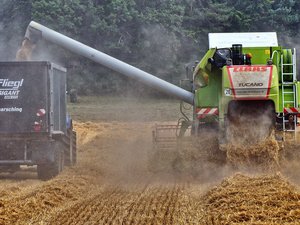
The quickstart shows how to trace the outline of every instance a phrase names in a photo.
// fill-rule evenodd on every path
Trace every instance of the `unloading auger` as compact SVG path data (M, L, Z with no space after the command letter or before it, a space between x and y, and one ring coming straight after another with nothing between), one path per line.
M35 43L41 38L43 38L59 45L69 50L92 60L109 68L127 76L168 94L174 97L190 104L194 104L194 94L156 77L150 74L132 66L108 55L90 47L61 34L33 21L29 25L25 34L25 38Z

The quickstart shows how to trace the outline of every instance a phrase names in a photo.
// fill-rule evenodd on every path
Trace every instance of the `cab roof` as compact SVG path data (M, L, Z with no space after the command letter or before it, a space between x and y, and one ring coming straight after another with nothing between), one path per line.
M209 33L208 36L209 44L209 48L227 48L232 47L232 44L242 44L244 48L245 47L277 47L278 45L278 41L276 32L250 32L246 33Z

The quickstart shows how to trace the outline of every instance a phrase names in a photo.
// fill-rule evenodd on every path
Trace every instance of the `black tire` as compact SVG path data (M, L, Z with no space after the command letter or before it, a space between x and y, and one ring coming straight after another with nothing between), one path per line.
M37 171L38 179L46 181L51 179L58 175L64 168L65 161L64 158L64 152L59 148L57 149L55 149L55 158L54 163L48 164L38 164L37 167Z
M72 131L73 138L73 142L72 153L73 151L72 157L73 155L72 159L73 163L72 165L75 165L77 162L77 146L76 142L77 144L76 137L76 132L74 131Z
M65 165L68 166L72 166L76 164L77 162L77 153L76 136L76 132L71 129L68 129L67 132L67 134L63 140L64 140L65 156Z

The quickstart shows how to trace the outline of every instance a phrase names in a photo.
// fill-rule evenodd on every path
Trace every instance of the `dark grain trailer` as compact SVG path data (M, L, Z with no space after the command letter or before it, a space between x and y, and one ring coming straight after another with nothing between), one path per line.
M55 176L61 172L65 165L72 165L76 163L76 134L73 130L72 121L66 114L66 69L45 61L32 62L0 62L0 172L15 172L19 169L21 165L37 165L37 173L39 179L47 180Z

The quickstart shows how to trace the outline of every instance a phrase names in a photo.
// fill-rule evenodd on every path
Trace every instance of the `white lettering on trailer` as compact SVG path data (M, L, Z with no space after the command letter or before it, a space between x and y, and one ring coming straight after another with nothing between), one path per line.
M19 81L11 81L8 79L0 79L0 83L2 87L8 87L17 89L22 86L24 79L23 79Z
M18 99L19 94L20 92L19 88L22 87L24 80L25 79L22 79L18 81L12 81L8 79L0 79L0 96L3 96L4 99Z
M24 108L11 107L9 108L0 108L0 112L20 112L21 113L23 109Z

